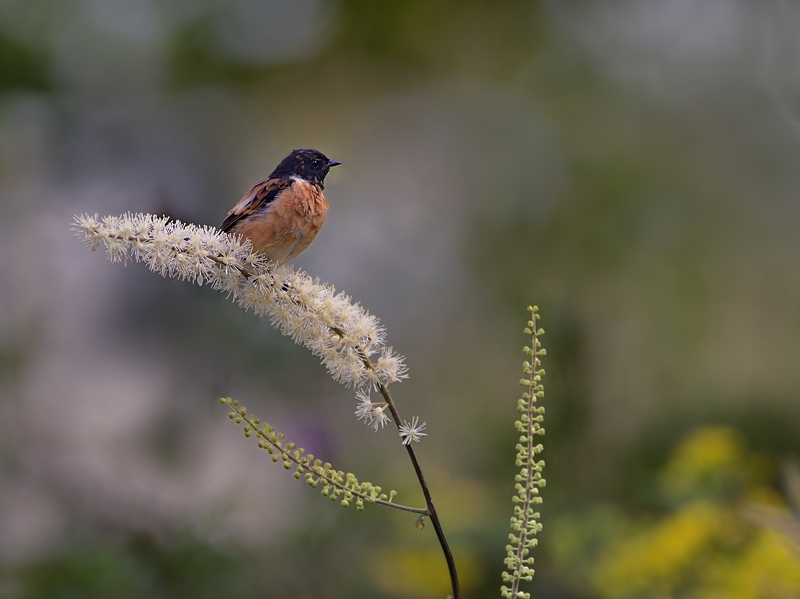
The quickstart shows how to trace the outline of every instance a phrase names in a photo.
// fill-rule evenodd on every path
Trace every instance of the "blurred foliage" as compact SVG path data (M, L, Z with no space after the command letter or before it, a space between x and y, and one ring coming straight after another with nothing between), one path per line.
M348 516L313 495L271 496L270 465L229 450L216 397L233 394L306 436L316 453L415 498L412 475L393 438L372 435L353 424L351 398L324 379L314 358L205 289L160 280L134 266L111 272L67 237L73 213L153 210L197 222L218 224L233 200L291 147L319 144L348 165L330 183L330 225L304 257L313 273L345 289L386 322L393 345L409 357L412 377L400 389L397 401L431 427L420 455L470 597L498 596L512 486L518 310L532 301L541 305L548 334L548 484L532 594L555 597L797 597L797 475L791 459L800 452L800 281L797 9L790 3L617 3L454 0L132 1L0 0L0 539L0 597L419 597L442 592L445 572L430 527L420 533L409 516L374 510ZM237 484L225 492L204 494L228 474ZM247 523L225 521L234 512Z
M372 2L368 0L343 0L337 7L339 32L331 46L333 52L341 52L385 69L442 74L460 70L501 78L508 77L541 46L542 33L539 3L520 0L504 0L489 4L480 0L427 2L423 0Z
M720 426L699 429L678 444L660 474L657 486L663 508L638 517L600 507L580 518L565 516L556 525L552 539L561 568L570 571L598 597L621 599L645 596L671 598L705 597L756 598L796 596L800 591L800 514L790 510L791 502L777 493L773 485L776 457L749 451L744 438L732 429Z
M26 45L19 42L0 33L0 94L15 89L24 89L36 91L52 91L53 85L50 70L50 59L42 50L32 49Z
M252 580L246 580L247 565L228 553L223 553L198 544L182 542L164 546L148 535L131 535L124 544L76 547L68 553L56 556L25 568L17 581L26 590L20 595L26 599L109 598L144 597L196 598L225 596L230 597L252 596L254 589Z
M222 54L215 47L213 33L214 19L212 15L205 15L196 21L188 23L174 38L170 63L171 78L178 89L189 88L205 85L240 85L250 83L270 74L270 68L257 65L248 65Z

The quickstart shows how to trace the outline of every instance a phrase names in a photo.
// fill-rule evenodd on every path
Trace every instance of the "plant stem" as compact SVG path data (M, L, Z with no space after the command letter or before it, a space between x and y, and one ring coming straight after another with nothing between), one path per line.
M460 587L455 562L433 502L426 480L413 449L409 443L405 445L423 494L427 508L427 512L435 531L446 561L452 586L453 595L452 599L461 599ZM402 421L386 384L380 383L378 389L388 405L394 421L399 431ZM374 370L374 366L366 353L361 350L360 357L364 366L370 370ZM345 332L339 327L334 325L329 325L330 331L341 337L345 337ZM252 277L252 273L240 265L235 265L246 278ZM210 259L217 263L224 264L222 260L209 254ZM408 512L415 510L406 508Z
M372 498L366 494L347 487L329 476L316 472L313 464L309 463L305 464L290 450L280 443L275 443L259 432L259 426L267 424L263 422L258 423L237 404L227 398L223 398L225 404L237 414L256 433L256 437L261 439L272 447L279 455L284 456L297 467L301 468L303 472L311 472L330 485L351 493L367 502L390 508L422 515L429 515L428 509L412 507L381 499Z
M454 559L439 519L427 484L420 466L413 449L409 443L405 445L419 482L426 503L430 518L445 557L451 581L453 593L453 599L461 599L461 594L456 567ZM398 430L402 421L386 385L380 383L379 390L389 407Z

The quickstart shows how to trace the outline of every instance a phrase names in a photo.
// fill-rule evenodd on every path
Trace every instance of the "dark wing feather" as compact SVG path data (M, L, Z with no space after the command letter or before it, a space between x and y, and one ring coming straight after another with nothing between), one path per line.
M252 215L263 211L270 203L274 201L278 194L292 185L292 179L276 178L263 180L256 184L248 190L234 207L227 215L220 226L220 230L228 232L240 221Z

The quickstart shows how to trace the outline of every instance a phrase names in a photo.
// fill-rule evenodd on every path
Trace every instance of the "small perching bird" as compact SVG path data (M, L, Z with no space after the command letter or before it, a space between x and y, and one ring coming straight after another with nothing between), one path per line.
M247 191L225 218L219 228L223 231L240 235L251 241L254 250L281 265L299 255L314 239L325 221L328 203L323 193L325 179L330 169L342 163L329 159L319 151L312 149L296 149L283 159L268 178L257 183Z

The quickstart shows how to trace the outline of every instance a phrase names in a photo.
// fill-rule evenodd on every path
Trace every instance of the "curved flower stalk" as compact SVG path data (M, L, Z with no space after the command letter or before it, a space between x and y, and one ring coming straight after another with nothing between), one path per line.
M140 261L159 274L210 286L225 293L243 308L268 317L280 331L318 356L334 380L355 389L359 402L355 415L377 430L388 421L387 410L397 427L401 441L411 461L425 499L426 510L392 504L392 496L382 497L379 488L358 483L354 476L345 474L303 456L302 450L282 445L282 438L267 425L261 427L237 404L229 400L222 401L234 409L231 417L240 424L245 421L245 434L259 437L261 447L269 451L287 467L314 484L322 483L329 495L348 503L355 500L358 508L366 501L417 513L430 519L443 551L453 587L453 599L461 597L455 562L446 539L425 479L411 443L421 441L427 425L415 416L410 423L401 419L388 388L391 383L403 380L408 374L403 358L386 345L385 331L376 318L344 294L287 265L279 266L253 251L249 242L210 227L187 224L154 215L129 213L117 217L77 216L73 229L93 251L102 246L111 262ZM371 402L369 393L372 389L380 393L383 402Z
M395 382L408 377L404 359L385 345L385 331L378 320L344 294L287 265L279 266L253 251L249 242L210 227L192 225L149 214L125 214L118 217L103 217L84 215L75 218L74 228L93 251L103 245L109 260L142 262L162 276L188 280L199 285L208 284L215 289L226 293L243 308L268 317L280 331L318 356L335 381L360 389Z
M514 513L511 519L511 530L505 563L507 570L503 572L503 582L510 585L501 587L501 597L515 599L528 599L531 595L519 590L520 581L532 581L534 558L529 556L529 551L539 543L535 535L542 529L539 512L534 511L534 505L541 504L543 499L539 496L539 488L545 486L546 482L542 475L544 460L536 461L535 457L544 450L542 444L534 444L534 436L544 435L545 430L541 425L545 408L536 406L537 400L544 397L544 388L541 381L544 374L539 357L546 354L538 338L544 334L544 329L536 329L536 322L540 319L536 306L527 308L531 315L524 332L531 336L532 347L524 347L523 351L530 360L523 363L523 372L526 378L521 379L520 384L527 389L518 401L518 411L522 414L515 424L520 436L517 445L516 465L521 469L515 479Z

